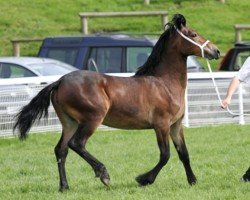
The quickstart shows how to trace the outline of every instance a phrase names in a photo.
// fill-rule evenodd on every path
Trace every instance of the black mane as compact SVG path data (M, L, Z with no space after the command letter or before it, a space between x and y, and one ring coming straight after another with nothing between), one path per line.
M163 34L162 34L157 42L153 48L152 52L151 53L146 62L142 66L138 68L137 73L136 71L135 76L146 75L154 75L155 71L155 69L158 65L160 62L165 49L166 43L171 35L176 33L176 28L181 29L181 26L186 26L186 21L184 16L180 14L175 14L173 17L172 21L167 23L166 26L167 28Z

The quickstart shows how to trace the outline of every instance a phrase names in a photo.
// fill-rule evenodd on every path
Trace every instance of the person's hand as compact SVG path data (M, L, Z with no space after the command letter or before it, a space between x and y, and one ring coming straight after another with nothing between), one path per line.
M225 98L221 103L221 108L225 109L226 108L230 105L231 101L231 99L229 98Z

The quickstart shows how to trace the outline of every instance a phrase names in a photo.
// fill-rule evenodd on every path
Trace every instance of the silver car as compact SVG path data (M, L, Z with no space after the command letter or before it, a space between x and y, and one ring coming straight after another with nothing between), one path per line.
M2 80L5 84L0 84L0 130L6 129L6 125L3 120L9 117L14 115L19 109L23 102L25 102L29 100L42 88L41 84L47 84L44 81L37 85L31 83L25 82L25 80L23 84L17 84L17 79L21 81L28 77L60 76L76 70L77 68L59 61L52 59L45 58L27 57L0 57L0 83Z
M76 70L78 69L68 64L61 62L57 60L47 58L25 57L0 57L0 78L16 78L29 77L42 76L63 75Z

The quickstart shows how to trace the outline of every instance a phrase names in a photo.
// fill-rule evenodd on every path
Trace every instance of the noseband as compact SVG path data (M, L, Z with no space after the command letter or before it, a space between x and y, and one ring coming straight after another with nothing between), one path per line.
M198 43L192 40L183 34L179 29L175 27L176 31L185 39L192 43L193 44L197 46L201 49L201 54L204 59L204 47L211 41L208 40L204 43L201 45Z

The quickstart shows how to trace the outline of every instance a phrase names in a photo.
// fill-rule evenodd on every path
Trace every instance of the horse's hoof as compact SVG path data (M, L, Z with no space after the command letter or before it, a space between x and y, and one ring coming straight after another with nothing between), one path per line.
M250 182L250 178L245 176L243 176L243 178L242 176L240 180L243 182Z
M196 184L197 182L197 180L195 176L191 177L188 178L188 183L192 186Z
M108 173L106 169L103 171L102 172L99 177L100 177L101 182L106 186L109 186L110 182L110 178Z
M101 182L106 186L110 187L109 186L110 182L110 178L108 173L106 172L108 171L106 171L102 173L100 177Z
M147 176L145 175L141 175L135 178L137 179L135 179L139 184L140 186L144 186L152 184L152 183L155 181L151 179Z
M64 192L69 190L69 186L63 186L59 188L60 193L61 192Z
M110 179L108 178L100 178L101 182L106 186L109 187L110 183Z

